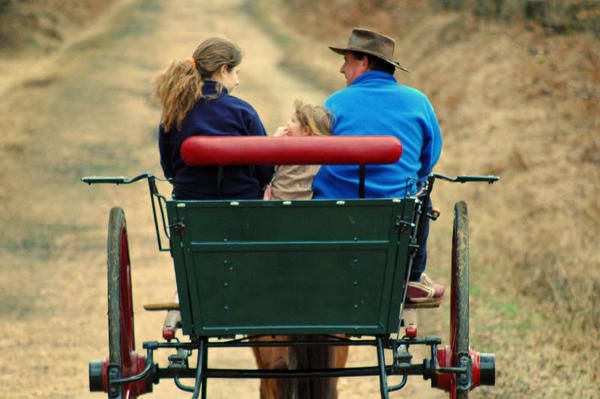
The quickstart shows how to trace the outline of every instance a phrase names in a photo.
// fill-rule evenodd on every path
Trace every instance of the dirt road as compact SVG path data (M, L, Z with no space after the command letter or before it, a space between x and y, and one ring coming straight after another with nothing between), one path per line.
M87 362L107 356L105 243L108 212L113 205L126 209L132 255L137 347L145 340L159 339L162 315L143 312L142 304L170 299L175 287L170 257L157 251L146 188L141 184L124 187L87 187L77 181L83 175L133 175L147 170L160 175L156 142L156 126L161 113L151 97L153 77L173 59L187 58L201 39L215 34L226 36L239 43L245 54L237 95L254 105L270 132L288 119L294 98L320 104L328 93L278 67L282 55L275 42L246 14L243 0L218 1L182 0L167 2L147 0L123 2L113 13L88 29L85 39L72 43L43 64L11 65L15 74L1 82L4 100L0 107L0 123L3 130L5 159L0 164L1 243L0 286L0 398L60 398L103 397L88 393ZM258 382L218 380L209 384L210 398L258 398ZM376 378L341 380L341 398L377 397L378 386ZM250 350L215 353L208 363L220 367L253 367ZM428 388L428 383L415 379L410 382L405 397L418 392L420 397L442 398L447 396ZM351 364L372 363L373 351L357 350L351 353ZM168 380L155 387L154 397L171 397L177 391ZM438 325L425 332L439 334ZM446 316L440 309L435 316Z

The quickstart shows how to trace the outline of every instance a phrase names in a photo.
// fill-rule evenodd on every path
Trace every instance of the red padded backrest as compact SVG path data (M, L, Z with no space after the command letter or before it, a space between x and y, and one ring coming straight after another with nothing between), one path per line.
M229 165L279 165L290 164L294 165L307 164L354 164L358 165L394 163L400 159L402 152L402 146L399 140L392 136L368 136L284 137L228 136L224 137L206 136L192 136L185 140L181 148L182 159L190 166Z

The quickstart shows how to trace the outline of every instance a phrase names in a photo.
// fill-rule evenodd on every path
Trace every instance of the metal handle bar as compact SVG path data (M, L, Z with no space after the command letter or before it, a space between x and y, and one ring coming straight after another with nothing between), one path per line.
M157 178L152 173L146 172L129 179L122 176L90 176L81 178L81 181L90 185L93 184L114 184L118 185L123 184L130 184L142 180L147 180L148 184L153 215L159 250L162 251L168 251L171 249L163 246L157 215L157 206L160 213L162 227L165 236L170 240L170 233L167 227L165 211L166 198L159 193L156 183Z
M93 176L85 177L81 178L81 181L88 184L99 184L103 183L112 184L130 184L138 181L144 179L151 179L155 177L152 173L144 173L129 179L125 177L121 176L107 177L109 176Z
M439 179L451 182L465 183L470 182L486 182L490 184L500 180L499 176L490 175L484 176L473 176L463 175L452 177L440 174L432 174L427 178L427 182L420 196L421 200L420 210L419 211L420 215L416 223L418 227L416 235L416 245L412 248L415 248L411 256L414 256L417 248L422 245L425 239L423 234L428 219L436 220L438 215L432 209L430 212L431 201L430 199L436 179ZM408 272L410 274L410 266Z
M490 184L500 180L499 176L490 175L484 176L476 176L462 175L454 177L449 177L445 175L439 174L433 174L432 176L437 179L440 179L451 182L465 183L470 182L486 182Z

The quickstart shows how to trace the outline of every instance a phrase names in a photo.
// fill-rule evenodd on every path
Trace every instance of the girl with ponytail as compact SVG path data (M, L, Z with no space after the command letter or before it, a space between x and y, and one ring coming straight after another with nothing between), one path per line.
M163 73L158 76L155 94L162 107L162 115L159 130L159 146L162 168L165 175L174 185L173 196L178 199L254 199L262 197L262 189L271 179L274 169L269 166L235 166L225 167L220 175L217 167L193 167L185 165L180 155L180 147L185 139L194 135L221 136L231 136L266 135L264 127L257 113L251 105L231 94L239 83L238 74L242 56L239 47L227 40L220 38L210 38L200 44L189 59L172 63Z

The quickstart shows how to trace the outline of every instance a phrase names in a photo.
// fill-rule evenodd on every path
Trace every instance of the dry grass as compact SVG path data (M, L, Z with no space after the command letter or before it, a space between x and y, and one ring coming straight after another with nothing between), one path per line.
M46 53L58 47L64 40L73 28L81 27L87 22L101 14L114 0L2 0L0 4L0 50L5 54L23 53L23 50L36 51L40 53Z

